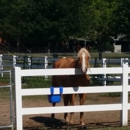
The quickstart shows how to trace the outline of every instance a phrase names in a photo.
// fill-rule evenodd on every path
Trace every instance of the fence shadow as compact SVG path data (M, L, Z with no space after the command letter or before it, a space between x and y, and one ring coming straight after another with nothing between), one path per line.
M83 130L89 129L91 129L89 130L94 129L107 128L120 127L120 121L108 122L94 122L86 124L84 127L82 127L78 124L71 125L71 126L60 120L55 118L53 119L50 117L36 116L38 117L35 117L29 118L39 123L43 123L43 126L46 127L47 130L56 130L54 129L64 130L73 129L77 130L81 130L85 129ZM129 119L129 123L130 125L130 121Z
M44 126L47 127L55 129L61 129L62 127L68 125L66 123L58 119L49 117L38 116L36 117L29 118L39 123L43 123Z

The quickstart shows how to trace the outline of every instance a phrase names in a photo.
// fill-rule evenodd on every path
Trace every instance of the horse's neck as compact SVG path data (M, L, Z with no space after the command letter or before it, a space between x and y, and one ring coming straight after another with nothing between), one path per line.
M74 62L75 62L74 65L75 63L74 68L79 68L79 63L77 58Z

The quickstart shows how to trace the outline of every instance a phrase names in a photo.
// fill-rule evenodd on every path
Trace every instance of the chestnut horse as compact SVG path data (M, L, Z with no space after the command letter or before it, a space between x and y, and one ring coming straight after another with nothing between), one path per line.
M88 86L90 85L90 81L89 77L86 73L89 67L89 63L90 55L88 49L84 48L81 48L79 45L78 47L78 52L77 59L69 58L63 58L59 59L53 64L53 68L80 68L82 74L80 75L68 75L56 76L52 76L52 86L56 87L60 86L67 87L73 87L84 86ZM67 106L69 105L73 106L75 101L76 94L64 94L63 97L64 105ZM70 113L70 119L68 119L68 113L65 113L64 116L65 121L70 124L73 124L73 119L74 113ZM80 105L83 105L86 99L86 93L82 94L79 94L79 97ZM83 112L80 112L80 123L81 125L85 125L84 123L83 116ZM53 119L55 116L54 112L51 116ZM53 106L57 105L55 104L57 103L52 103Z

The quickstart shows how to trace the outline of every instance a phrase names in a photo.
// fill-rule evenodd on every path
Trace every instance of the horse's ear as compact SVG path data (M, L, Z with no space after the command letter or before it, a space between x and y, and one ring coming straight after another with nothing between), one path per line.
M86 48L89 52L91 48L91 46L89 45L87 45Z
M79 45L77 45L77 49L78 53L81 48L81 46Z

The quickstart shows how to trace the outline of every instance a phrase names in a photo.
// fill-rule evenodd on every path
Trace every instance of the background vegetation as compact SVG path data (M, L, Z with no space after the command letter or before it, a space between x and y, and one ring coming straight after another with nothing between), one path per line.
M109 36L114 36L115 38L120 34L126 34L126 39L129 40L130 32L130 11L129 4L130 6L130 1L118 0L78 0L73 0L75 1L69 0L37 0L39 1L33 0L0 0L0 31L4 37L8 40L7 42L13 42L14 38L17 42L17 45L21 44L27 47L30 46L48 46L48 43L50 43L52 48L56 47L56 44L63 40L67 41L70 37L75 38L81 37L90 40L94 41L94 47L100 51L107 50L107 46L110 48L107 40L111 40Z

